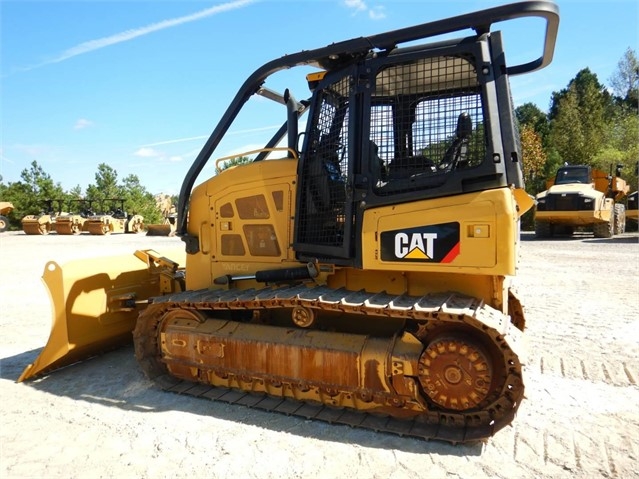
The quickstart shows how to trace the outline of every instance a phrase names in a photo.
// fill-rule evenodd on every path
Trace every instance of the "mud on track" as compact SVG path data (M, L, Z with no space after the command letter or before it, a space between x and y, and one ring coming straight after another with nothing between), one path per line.
M0 478L187 477L191 478L272 477L355 477L362 478L463 477L544 478L639 477L639 236L636 232L605 240L587 236L536 241L529 232L522 235L520 270L515 282L526 311L528 356L526 371L526 397L512 426L504 429L485 444L454 446L436 441L428 442L265 412L156 390L137 368L131 346L79 364L26 384L14 383L23 368L35 358L48 337L51 322L48 296L39 278L48 259L63 263L74 258L131 253L136 249L182 247L178 238L135 235L87 236L27 236L21 233L0 234L3 263L0 279Z

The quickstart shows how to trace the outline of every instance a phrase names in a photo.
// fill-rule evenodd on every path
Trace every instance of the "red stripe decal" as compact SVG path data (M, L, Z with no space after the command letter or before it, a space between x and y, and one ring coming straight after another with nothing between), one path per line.
M441 263L449 263L451 262L459 255L460 251L460 242L457 242L456 244L447 254L442 260Z

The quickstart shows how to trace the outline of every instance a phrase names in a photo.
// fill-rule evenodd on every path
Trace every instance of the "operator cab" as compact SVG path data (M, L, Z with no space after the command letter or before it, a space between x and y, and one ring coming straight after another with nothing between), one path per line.
M591 173L591 168L587 166L564 166L557 171L554 184L559 185L577 183L588 184L592 182Z
M420 46L398 48L383 54L374 52L346 66L307 77L313 94L310 100L309 118L300 153L294 247L300 259L322 257L349 264L359 263L357 244L361 244L361 224L365 210L370 208L461 194L509 186L522 187L521 157L505 67L500 32Z

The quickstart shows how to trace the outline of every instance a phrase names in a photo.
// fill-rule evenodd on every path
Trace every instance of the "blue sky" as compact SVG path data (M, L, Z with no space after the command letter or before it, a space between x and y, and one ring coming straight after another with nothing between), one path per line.
M323 46L341 40L383 32L502 4L507 2L480 0L283 0L175 1L155 0L67 1L1 0L0 7L0 170L4 183L20 181L20 174L34 160L65 189L94 183L98 163L112 165L120 179L134 173L151 193L178 193L186 171L247 76L264 63L285 54ZM564 88L580 69L587 67L606 85L628 47L639 50L639 2L635 0L558 0L561 18L554 62L546 69L511 79L515 105L531 102L547 111L551 93ZM240 118L215 156L238 154L260 145L284 121L285 109L267 100L258 101ZM525 20L504 33L509 64L535 59L541 53L540 23ZM269 87L282 91L288 86L299 100L308 96L304 75L311 69L280 74ZM212 167L202 173L210 176Z

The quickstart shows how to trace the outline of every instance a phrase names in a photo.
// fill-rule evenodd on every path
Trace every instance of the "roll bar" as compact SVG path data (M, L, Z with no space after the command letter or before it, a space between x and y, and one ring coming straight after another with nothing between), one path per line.
M176 232L187 244L187 252L190 248L187 233L188 202L195 181L246 101L259 90L267 77L281 70L304 65L313 65L330 71L358 61L374 50L390 52L400 44L468 29L474 30L477 35L488 33L493 24L526 17L537 17L546 20L546 29L542 54L538 59L507 68L507 73L511 75L523 74L544 68L552 61L559 22L559 8L554 2L541 0L532 0L504 5L370 36L357 38L331 44L321 48L294 53L269 62L256 70L243 84L188 171L182 185L178 201L178 215Z

